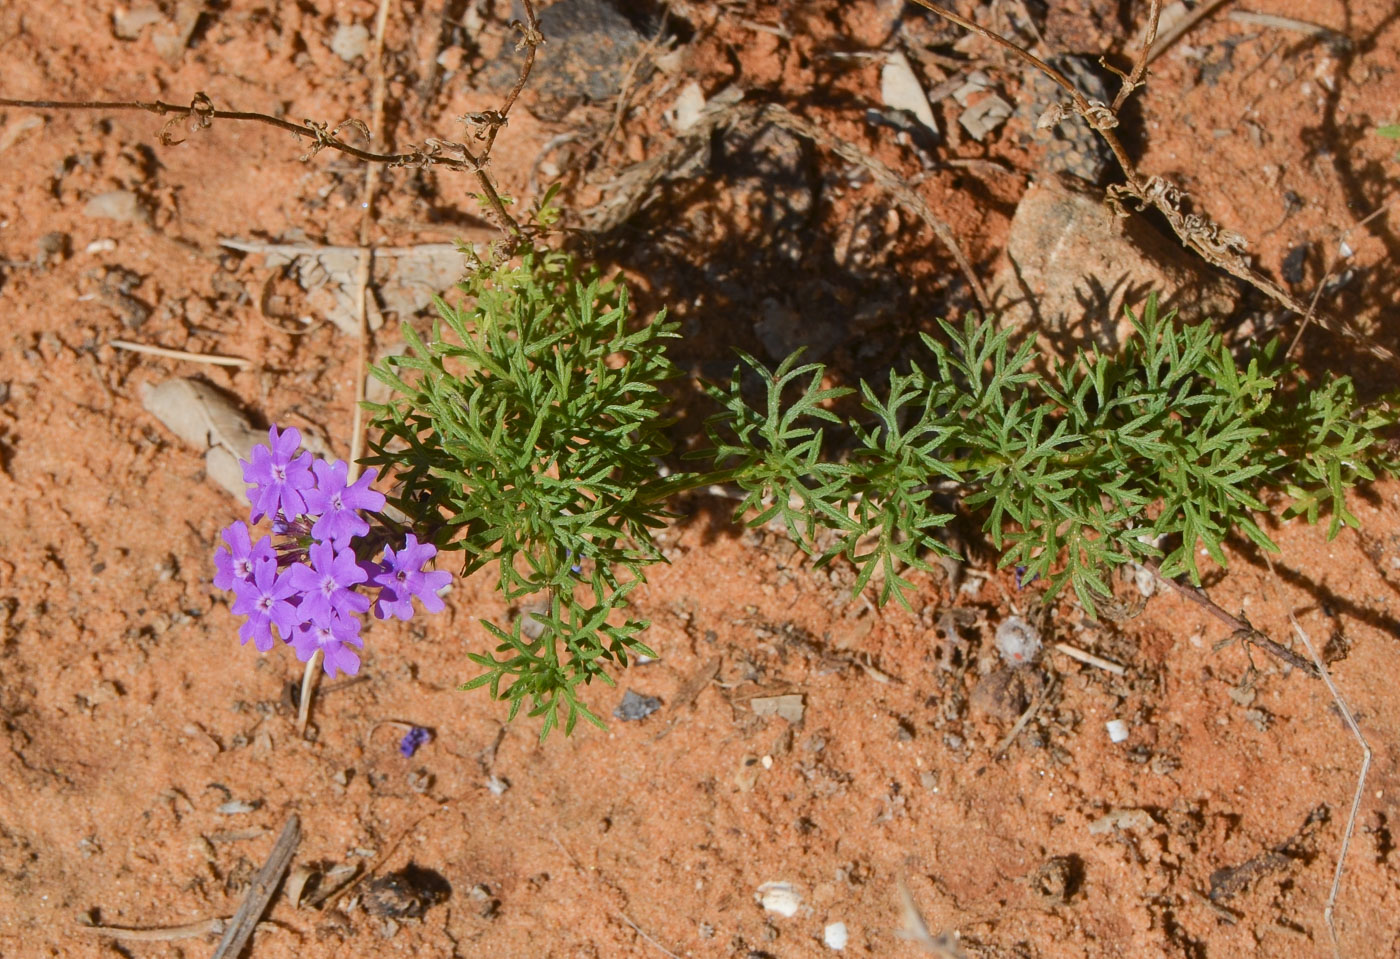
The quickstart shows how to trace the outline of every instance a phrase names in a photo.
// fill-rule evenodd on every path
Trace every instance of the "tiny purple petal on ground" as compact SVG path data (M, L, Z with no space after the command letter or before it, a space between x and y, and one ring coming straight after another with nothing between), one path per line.
M420 544L414 534L408 534L404 546L396 552L390 547L385 547L380 573L372 581L381 587L381 594L375 605L376 618L385 619L395 616L406 621L413 616L412 597L417 595L427 612L439 612L445 607L437 591L448 584L452 577L450 572L442 570L425 571L422 567L436 555L437 549L430 544Z
M369 607L369 599L351 589L354 585L366 581L367 573L358 563L352 549L336 550L331 543L312 544L309 550L310 565L298 563L289 570L295 588L303 593L300 609L300 621L328 624L334 616L365 612Z
M358 655L350 646L362 647L363 642L359 636L360 622L357 617L334 614L324 622L307 624L295 630L290 641L300 662L308 662L317 651L324 653L323 668L328 676L334 677L338 671L354 676L358 671L360 663Z
M306 492L306 501L309 511L321 514L312 529L312 534L319 539L328 540L340 546L346 545L350 539L368 533L369 525L356 511L362 509L376 512L384 507L386 496L369 488L377 473L371 469L362 474L353 484L347 485L348 463L338 460L333 463L317 460L311 466L316 479L316 489Z
M405 757L412 757L420 747L431 741L432 736L431 731L423 727L413 726L403 737L399 746L400 753Z
M217 548L214 558L216 571L213 582L218 589L233 589L236 581L251 581L255 563L261 559L275 559L270 536L265 536L256 544L252 544L247 524L236 521L222 531L222 541L228 545Z
M261 444L252 448L250 461L242 461L244 481L250 486L250 499L253 505L251 518L254 523L263 516L275 516L280 508L285 518L293 518L307 511L304 492L314 486L315 479L311 472L312 455L308 452L295 456L300 444L300 433L293 426L280 433L275 425L269 431L269 444Z
M289 571L278 572L276 560L264 558L255 563L252 580L235 582L235 599L231 612L248 617L248 621L240 628L240 641L245 644L250 639L254 640L256 648L261 652L269 651L276 643L270 626L275 625L284 638L301 618L297 608L289 599L297 592Z

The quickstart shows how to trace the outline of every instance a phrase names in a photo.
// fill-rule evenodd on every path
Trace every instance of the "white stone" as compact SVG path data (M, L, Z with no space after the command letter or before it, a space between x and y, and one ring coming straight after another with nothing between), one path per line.
M848 936L846 925L842 922L836 922L825 926L823 939L826 946L837 951L843 950L847 944Z
M756 896L765 911L787 918L796 915L801 903L801 896L790 882L766 882L758 888Z

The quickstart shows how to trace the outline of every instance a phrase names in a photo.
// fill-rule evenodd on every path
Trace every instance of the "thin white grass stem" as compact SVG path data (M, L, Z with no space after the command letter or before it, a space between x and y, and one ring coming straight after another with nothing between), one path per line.
M1053 643L1053 648L1079 662L1099 668L1120 676L1126 674L1126 668L1121 665L1095 655L1063 642Z
M237 357L195 353L128 341L121 339L112 339L107 342L115 348L173 359L230 367L245 368L251 365L249 360Z
M1334 921L1334 907L1339 894L1346 856L1358 816L1372 757L1372 752L1354 718L1351 710L1332 679L1323 661L1312 645L1308 636L1291 613L1290 618L1295 631L1314 661L1344 719L1363 750L1363 758L1356 788L1338 856L1331 889L1324 910L1324 919L1328 929L1334 957L1341 959L1342 955Z
M323 655L322 651L318 649L307 662L301 687L298 705L297 734L299 738L304 738L305 732L309 717L311 703Z

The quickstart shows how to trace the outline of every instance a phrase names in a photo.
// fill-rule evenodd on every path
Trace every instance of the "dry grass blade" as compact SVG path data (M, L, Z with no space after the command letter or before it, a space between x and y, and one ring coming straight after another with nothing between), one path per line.
M168 942L221 934L228 928L230 919L222 918L212 918L182 925L159 927L129 927L81 924L76 927L77 931L118 941L135 942ZM274 923L260 922L255 929L264 931L281 928Z
M239 368L246 368L251 365L250 361L242 358L210 354L202 354L138 343L121 339L110 339L108 344L119 349L172 359L215 365Z
M1337 859L1333 880L1324 911L1324 919L1329 931L1334 957L1341 959L1342 955L1335 925L1334 911L1339 892L1347 853L1358 815L1372 758L1372 751L1365 739L1349 706L1341 695L1323 661L1314 648L1308 636L1291 613L1290 620L1298 637L1311 655L1339 710L1362 749L1363 755L1358 781Z

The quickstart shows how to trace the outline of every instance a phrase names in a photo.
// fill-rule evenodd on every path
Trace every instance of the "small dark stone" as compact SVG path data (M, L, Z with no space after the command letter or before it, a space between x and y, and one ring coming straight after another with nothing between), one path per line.
M658 698L640 695L630 689L625 693L620 705L613 710L614 717L623 721L631 721L640 720L654 712L660 707L661 702Z
M1291 249L1284 259L1281 265L1282 278L1291 285L1297 285L1303 282L1305 275L1306 262L1310 247L1306 242Z
M434 871L411 864L402 870L379 877L369 883L363 897L364 907L370 915L381 918L404 919L420 918L431 906L447 900L451 894L451 886L444 877Z

